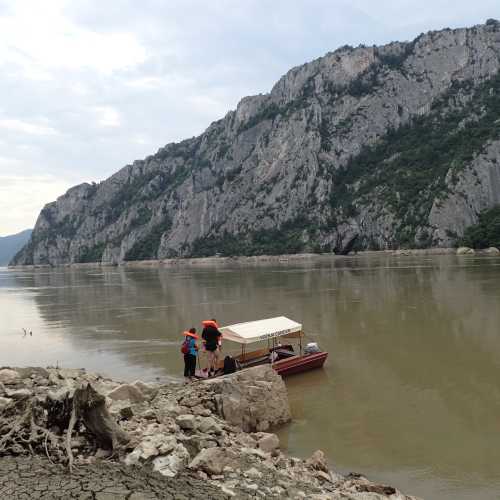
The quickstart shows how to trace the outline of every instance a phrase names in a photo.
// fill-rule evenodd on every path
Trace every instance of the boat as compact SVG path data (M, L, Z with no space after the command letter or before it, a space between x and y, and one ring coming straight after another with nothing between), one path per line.
M218 328L222 335L224 347L220 356L224 358L229 355L235 362L237 369L244 369L254 366L265 364L270 364L276 372L282 376L286 376L322 367L328 356L328 352L319 350L316 345L311 353L306 347L305 351L302 346L304 335L301 324L283 316L235 324ZM236 354L226 350L227 342L240 345L240 352ZM224 359L219 359L215 376L224 375ZM196 375L200 378L208 378L207 369L198 369ZM298 341L299 348L297 353L291 343L282 344L281 341L289 342L292 340ZM268 345L259 349L248 350L249 346L265 343Z

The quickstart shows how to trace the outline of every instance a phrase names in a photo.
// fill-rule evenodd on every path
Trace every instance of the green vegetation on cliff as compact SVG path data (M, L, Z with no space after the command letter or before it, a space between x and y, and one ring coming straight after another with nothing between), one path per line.
M476 155L481 152L488 141L500 138L500 74L474 88L471 81L455 82L447 93L433 104L429 114L416 118L406 125L391 130L372 146L366 146L343 167L332 173L333 187L330 198L332 208L351 218L357 214L356 205L366 205L378 199L391 208L399 222L393 239L400 244L414 244L417 227L425 225L435 199L446 197L449 188L445 180L449 171L453 183L457 173L473 160ZM471 95L470 99L464 99L464 95Z
M223 256L231 256L242 255L246 256L255 255L274 255L299 253L305 250L305 245L303 239L303 233L310 230L310 222L301 216L291 221L288 221L277 228L266 230L253 231L243 235L234 235L227 233L220 235L213 235L195 240L192 246L191 256L196 257L201 257L212 256L216 254Z
M500 247L500 205L499 205L489 210L484 211L480 214L478 223L467 228L462 239L460 241L460 245L480 249L491 247Z
M156 259L163 234L171 228L172 222L170 218L166 217L163 221L155 225L146 236L139 238L133 246L126 252L124 260L128 261L137 260L143 260Z

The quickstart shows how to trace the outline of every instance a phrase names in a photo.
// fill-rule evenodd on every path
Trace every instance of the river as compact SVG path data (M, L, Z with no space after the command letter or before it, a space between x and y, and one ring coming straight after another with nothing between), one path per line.
M82 367L124 379L165 380L181 375L180 333L187 327L199 325L201 320L214 317L223 324L284 315L303 323L305 333L331 354L324 368L286 379L295 420L279 432L283 446L293 455L306 457L319 448L325 451L333 468L342 472L355 471L427 499L500 499L500 257L472 256L393 257L381 255L349 258L324 257L308 261L240 266L221 265L169 268L65 268L26 270L0 269L0 365L29 365Z

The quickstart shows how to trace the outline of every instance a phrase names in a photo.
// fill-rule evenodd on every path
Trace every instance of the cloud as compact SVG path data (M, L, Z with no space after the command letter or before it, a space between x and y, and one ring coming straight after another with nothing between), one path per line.
M58 133L55 129L47 125L43 124L32 123L16 119L0 119L0 128L2 128L10 131L36 135L57 135Z
M0 173L0 237L15 233L21 230L33 227L36 219L40 211L49 200L54 200L68 189L74 183L73 179L64 180L50 175L40 176L7 175ZM0 159L0 166L6 163L4 159ZM15 161L15 165L19 166L19 162Z
M61 0L51 0L51 2L37 2L26 0L18 0L10 3L13 9L0 19L0 63L15 63L24 71L25 76L42 75L49 79L48 70L59 69L76 70L82 68L87 68L104 73L110 73L114 71L131 67L143 62L147 56L145 50L139 43L133 33L101 33L81 28L65 16L63 9L66 3Z
M120 116L119 112L115 109L109 106L99 106L94 108L95 113L96 111L98 125L102 127L119 127L121 124Z

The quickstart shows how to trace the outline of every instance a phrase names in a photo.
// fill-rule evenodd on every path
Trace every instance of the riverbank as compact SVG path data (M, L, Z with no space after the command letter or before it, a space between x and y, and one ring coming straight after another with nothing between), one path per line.
M96 262L88 263L71 263L54 266L46 264L19 266L9 266L10 269L27 269L61 267L79 268L116 266L130 268L159 267L199 267L230 264L235 265L247 265L293 263L321 261L322 259L329 258L343 259L347 258L377 256L383 255L396 257L415 256L460 255L479 255L490 256L500 254L497 248L490 248L482 250L467 249L467 251L455 248L429 248L427 249L407 249L351 252L349 255L343 256L330 253L309 253L274 255L242 256L231 256L227 257L219 256L192 258L179 258L133 261L124 261L117 264Z
M260 366L217 379L189 384L152 385L137 381L132 384L124 384L83 370L31 368L0 369L0 472L0 496L11 498L91 498L102 499L180 498L271 498L345 499L360 500L376 499L413 500L390 486L373 483L359 474L341 475L330 469L320 449L305 461L287 456L280 449L279 439L271 430L291 419L285 385L281 379L269 366ZM65 479L64 475L72 462L73 474ZM89 387L97 391L88 399ZM105 421L107 426L96 425Z

